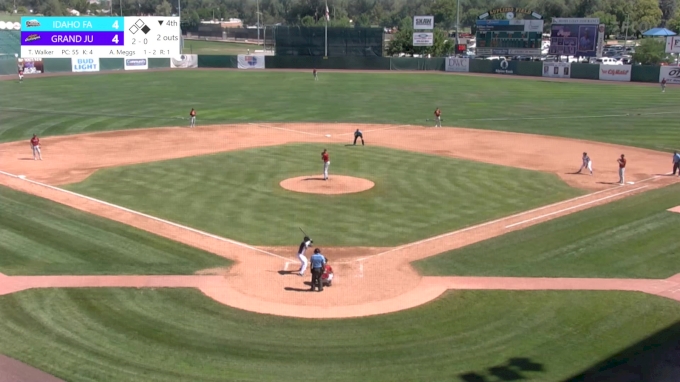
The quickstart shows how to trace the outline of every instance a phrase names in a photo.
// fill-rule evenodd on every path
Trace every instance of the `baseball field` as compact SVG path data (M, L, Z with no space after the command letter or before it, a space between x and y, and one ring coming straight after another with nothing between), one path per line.
M0 373L28 380L101 381L476 381L600 381L674 374L680 333L680 247L675 229L680 221L678 176L671 176L673 150L680 139L675 108L680 92L644 85L433 74L321 72L316 82L309 72L178 70L86 75L28 77L21 84L13 78L0 80L0 355ZM333 286L310 294L309 278L296 275L302 227L336 271ZM577 174L584 151L592 158L594 174ZM322 181L321 150L330 152L330 178ZM625 185L619 185L617 159L623 153L627 159ZM43 160L33 160L29 138L39 136ZM441 107L444 127L433 128L432 112ZM354 130L361 129L366 145L352 145ZM190 108L197 110L197 128L188 128Z

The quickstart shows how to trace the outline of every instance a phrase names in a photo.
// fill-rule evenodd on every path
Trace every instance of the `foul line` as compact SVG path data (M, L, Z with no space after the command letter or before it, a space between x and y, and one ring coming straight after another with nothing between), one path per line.
M508 220L556 206L596 195L603 193L612 191L615 188L609 188L607 189L588 194L533 209L484 223L459 230L443 234L433 237L400 246L378 254L364 257L354 260L360 262L367 259L376 257L424 243L461 233L480 228L507 220ZM647 178L637 182L640 183L658 178L660 176L652 176L654 177Z
M618 193L601 198L581 204L556 211L543 215L529 219L516 223L511 224L505 227L507 229L520 225L533 221L541 219L546 217L564 212L591 204L618 196L636 191L642 189L649 187L647 186L644 186Z
M105 205L117 209L139 216L169 225L221 241L239 246L262 253L287 261L291 260L289 259L261 249L229 239L212 234L179 224L136 211L107 202L83 195L67 190L35 181L2 171L0 171L0 174L23 180L27 182L31 183L57 191Z

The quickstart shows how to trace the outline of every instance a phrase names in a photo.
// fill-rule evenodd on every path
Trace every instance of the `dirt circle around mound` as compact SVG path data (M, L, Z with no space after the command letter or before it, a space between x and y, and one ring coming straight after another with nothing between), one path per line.
M332 195L356 193L366 191L374 187L375 183L367 179L348 176L335 175L329 176L329 180L324 180L322 176L304 176L286 179L280 182L280 186L285 189L294 192L316 194Z

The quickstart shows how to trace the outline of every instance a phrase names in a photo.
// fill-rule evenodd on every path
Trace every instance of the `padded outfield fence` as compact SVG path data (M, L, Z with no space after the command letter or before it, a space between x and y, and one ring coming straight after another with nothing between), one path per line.
M260 56L264 63L264 68L269 69L368 70L417 71L446 71L446 58L399 58L377 57L320 57L286 56ZM544 67L542 62L519 61L507 61L507 67L500 69L500 61L480 60L469 60L469 66L465 72L540 77L544 76ZM187 67L234 69L239 68L237 56L215 55L195 55L196 65ZM627 81L656 83L660 81L661 66L629 66L630 76ZM570 67L570 74L564 78L600 80L601 65L572 63ZM43 61L44 73L75 72L71 59L65 58L47 58ZM125 70L124 58L102 58L97 60L98 64L96 71L104 71ZM0 75L15 75L17 71L17 62L14 56L0 59ZM170 58L148 58L148 69L172 68Z

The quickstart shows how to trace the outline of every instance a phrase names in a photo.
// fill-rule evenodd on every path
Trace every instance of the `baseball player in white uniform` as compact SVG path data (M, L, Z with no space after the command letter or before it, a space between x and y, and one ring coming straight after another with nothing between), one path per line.
M592 166L592 162L586 152L583 153L582 161L582 165L578 172L576 173L581 173L582 170L586 169L590 171L590 175L594 174L593 173Z
M308 265L308 261L305 255L306 250L313 242L309 237L305 236L302 243L300 244L298 252L298 257L301 263L300 270L299 268L298 274L303 277L306 270Z

